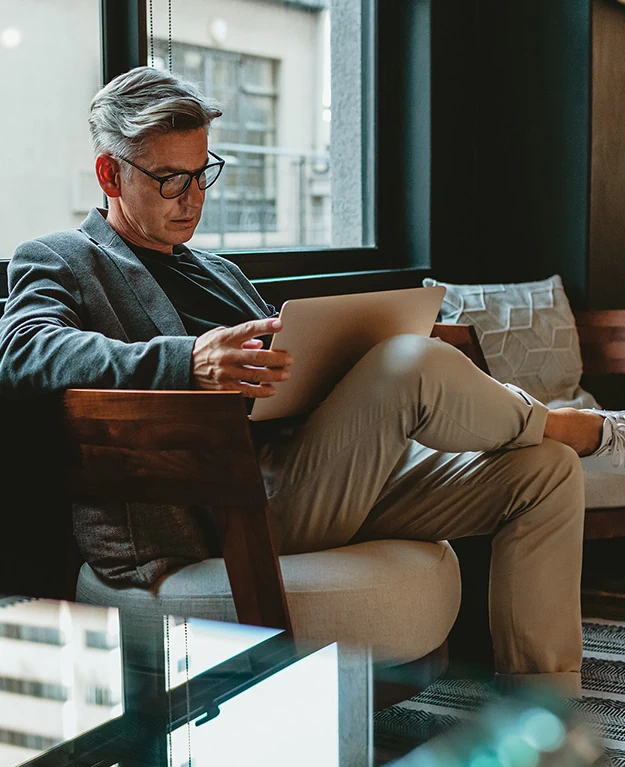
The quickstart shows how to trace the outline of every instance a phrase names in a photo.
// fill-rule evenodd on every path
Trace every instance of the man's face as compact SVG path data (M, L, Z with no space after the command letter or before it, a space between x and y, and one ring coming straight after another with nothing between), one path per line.
M183 194L173 199L166 199L161 196L159 182L131 166L130 173L124 173L122 178L121 195L118 199L120 211L124 221L124 233L137 244L171 254L172 246L188 241L192 236L199 222L206 191L200 190L195 178ZM204 127L185 131L175 131L151 137L146 141L146 151L136 160L138 165L159 177L180 171L197 171L207 164L207 135Z

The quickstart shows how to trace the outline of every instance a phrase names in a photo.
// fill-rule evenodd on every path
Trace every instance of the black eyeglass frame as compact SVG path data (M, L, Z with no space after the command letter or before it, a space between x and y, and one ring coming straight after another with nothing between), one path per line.
M158 176L128 159L120 156L119 159L127 163L160 183L159 193L165 199L174 199L180 196L186 192L195 177L199 188L204 191L214 184L218 179L222 171L225 164L225 160L212 151L208 150L208 156L215 158L216 162L210 162L195 172L181 171L163 176ZM163 195L163 186L168 180L178 176L187 176L187 181L182 190L178 193L170 197ZM214 179L203 189L200 185L200 176L208 170L206 169L218 165L219 169Z

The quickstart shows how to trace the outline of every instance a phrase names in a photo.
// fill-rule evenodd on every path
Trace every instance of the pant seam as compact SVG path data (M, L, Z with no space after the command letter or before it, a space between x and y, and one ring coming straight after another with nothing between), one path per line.
M463 432L483 441L487 441L487 438L476 434L459 422L448 413L435 404L431 404L431 409L443 415ZM520 432L514 437L498 447L493 447L489 449L475 450L444 450L428 445L425 446L441 452L460 453L469 452L495 452L499 450L506 450L504 446L509 444L512 445L514 444L512 440L517 439L524 430L525 432L526 425L524 425ZM513 447L513 449L518 449L520 448ZM420 442L416 438L415 441Z

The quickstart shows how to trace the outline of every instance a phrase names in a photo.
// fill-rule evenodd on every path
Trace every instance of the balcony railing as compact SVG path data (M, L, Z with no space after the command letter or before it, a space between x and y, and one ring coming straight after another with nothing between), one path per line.
M209 189L201 220L191 244L203 248L225 250L239 250L320 245L331 245L331 184L330 155L325 152L287 150L283 148L241 144L211 144L211 149L226 159L224 171L217 184Z

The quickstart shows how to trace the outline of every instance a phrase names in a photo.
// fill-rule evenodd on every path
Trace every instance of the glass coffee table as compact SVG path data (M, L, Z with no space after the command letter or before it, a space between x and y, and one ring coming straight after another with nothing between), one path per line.
M0 597L0 767L30 766L121 767L373 767L391 763L402 767L577 767L600 764L600 751L591 737L554 700L502 700L472 724L399 755L378 747L374 740L373 671L370 653L363 648L343 647L334 642L295 642L279 630L173 616L125 614L116 609L60 601ZM543 746L531 745L537 731L543 738ZM493 745L508 742L507 751ZM517 735L524 726L525 740ZM550 731L551 746L544 746Z

